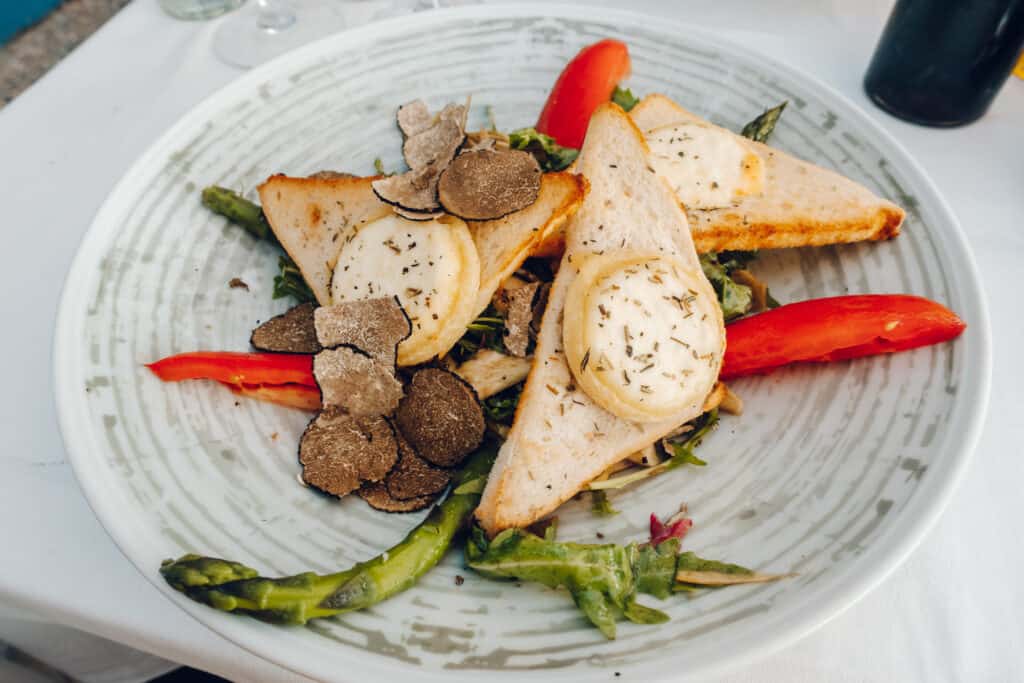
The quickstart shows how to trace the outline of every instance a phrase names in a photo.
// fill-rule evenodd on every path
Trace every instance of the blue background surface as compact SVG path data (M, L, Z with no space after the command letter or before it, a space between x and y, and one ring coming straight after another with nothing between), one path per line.
M0 0L0 44L4 43L20 30L30 25L43 17L50 11L60 4L60 0Z

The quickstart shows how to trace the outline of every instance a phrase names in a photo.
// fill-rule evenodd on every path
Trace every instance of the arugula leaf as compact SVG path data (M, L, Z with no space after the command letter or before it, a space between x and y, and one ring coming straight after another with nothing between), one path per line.
M618 476L614 476L602 481L591 482L587 488L593 491L618 489L638 481L651 477L687 464L694 464L705 465L706 463L695 456L693 451L703 439L718 424L718 412L716 408L700 416L693 423L694 429L680 436L679 441L671 442L674 453L670 458L654 466L637 469Z
M483 347L507 354L503 341L504 318L491 304L480 316L467 326L467 330L448 354L459 364L468 359Z
M499 533L490 543L483 531L474 525L465 548L465 561L467 566L487 578L538 582L551 588L566 587L580 611L609 639L615 638L617 620L623 617L635 623L656 624L669 620L664 612L637 604L637 595L642 593L664 598L679 590L695 590L700 587L769 581L789 576L757 574L741 566L700 558L690 552L679 556L680 544L679 538L671 538L656 545L631 543L627 545L556 542L550 526L540 535L524 529L509 529Z
M633 564L637 592L649 594L662 599L666 598L671 594L675 578L677 559L681 544L679 538L670 538L654 546L647 544L641 544L638 548L637 557Z
M717 253L709 252L700 256L700 264L705 275L715 290L726 322L746 314L750 311L752 304L752 291L750 287L739 284L730 277L730 270L726 265L731 262L722 263Z
M614 509L609 500L606 491L602 490L595 490L590 492L591 498L591 510L595 515L604 516L610 516L618 514L618 510Z
M768 109L744 126L741 132L743 136L758 142L765 143L775 128L778 120L789 101L783 101L782 103L773 108Z
M540 133L534 128L524 128L508 133L510 149L527 151L535 155L543 172L560 171L569 166L578 156L579 150L559 145L550 136Z
M692 552L687 552L679 555L676 563L677 571L688 571L701 572L712 571L725 574L737 574L748 575L753 574L753 571L745 567L739 565L701 558Z
M500 424L511 425L523 387L522 382L491 396L482 401L482 407L486 417L492 421Z
M630 89L623 89L616 85L611 98L611 101L618 105L627 113L639 103L640 99L634 95Z
M616 619L620 615L655 624L656 615L629 606L635 601L636 590L632 563L637 553L636 545L627 546L584 544L547 540L520 529L510 529L500 533L486 546L475 533L466 547L465 556L467 566L486 577L536 582L551 588L565 587L586 617L610 640L616 636Z
M315 297L302 275L294 261L288 255L281 255L279 259L279 274L274 277L273 298L277 299L291 296L299 303L315 302Z

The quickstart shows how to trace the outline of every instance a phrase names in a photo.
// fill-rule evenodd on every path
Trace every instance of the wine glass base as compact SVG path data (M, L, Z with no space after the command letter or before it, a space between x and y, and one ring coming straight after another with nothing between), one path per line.
M293 22L286 26L273 27L261 25L257 6L236 13L224 19L217 28L213 40L213 50L217 57L227 64L243 68L250 68L263 63L293 49L348 28L359 26L395 13L395 3L390 0L363 0L358 2L296 3Z

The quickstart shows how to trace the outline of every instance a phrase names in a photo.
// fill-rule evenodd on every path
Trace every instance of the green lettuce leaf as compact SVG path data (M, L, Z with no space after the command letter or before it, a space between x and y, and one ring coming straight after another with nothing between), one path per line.
M623 89L617 86L616 87L611 97L611 101L619 105L624 111L629 112L641 100L634 95L630 89Z
M578 155L579 150L559 145L550 136L540 133L534 128L524 128L508 133L510 149L529 151L537 158L542 170L546 172L559 171L569 167Z

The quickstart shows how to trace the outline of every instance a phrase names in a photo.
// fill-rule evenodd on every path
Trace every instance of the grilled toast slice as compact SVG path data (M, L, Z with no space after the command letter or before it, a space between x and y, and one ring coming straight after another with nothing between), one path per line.
M279 241L297 265L321 305L332 304L331 284L334 267L343 246L363 226L393 213L392 207L379 200L370 186L375 177L289 177L276 174L260 185L259 192L264 212ZM475 316L484 310L503 280L513 273L540 243L562 227L566 220L579 206L586 192L586 181L580 176L564 172L544 174L537 200L530 206L497 220L467 222L480 262L480 284L477 291L465 293L475 299Z
M590 181L590 190L578 212L567 222L565 252L551 291L536 345L534 365L525 384L512 427L493 468L475 516L490 535L507 528L525 526L549 513L613 464L657 441L671 430L701 413L703 402L717 375L717 367L708 370L707 390L693 396L672 415L654 422L634 422L611 414L581 389L567 361L563 342L565 303L581 262L616 251L665 255L677 259L697 275L693 283L695 294L714 300L714 292L701 272L684 213L668 186L648 168L646 144L641 133L618 105L604 104L594 113L576 168ZM724 329L717 305L708 321L717 340L719 360L724 347Z
M279 242L297 265L320 305L331 305L331 280L335 263L345 241L363 225L392 213L392 208L377 198L370 185L377 177L291 177L283 175L273 175L257 188L264 213Z
M697 253L726 250L749 250L885 240L898 236L905 213L900 207L875 195L865 187L832 171L814 165L772 147L730 133L761 158L764 169L764 184L761 192L741 197L727 208L701 209L686 208ZM644 97L629 114L640 130L646 132L676 124L708 124L705 120L683 108L664 95L654 94ZM538 253L553 255L560 252L562 234L557 234L540 247Z

